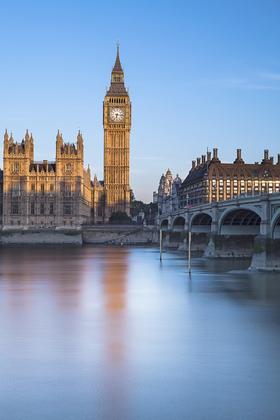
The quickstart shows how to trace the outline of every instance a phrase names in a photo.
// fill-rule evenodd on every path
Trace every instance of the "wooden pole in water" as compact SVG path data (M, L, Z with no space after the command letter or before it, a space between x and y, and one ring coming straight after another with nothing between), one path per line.
M160 229L159 239L160 245L160 261L162 261L162 229Z
M191 231L189 231L188 238L188 263L189 273L191 273L191 239L192 239L191 235Z

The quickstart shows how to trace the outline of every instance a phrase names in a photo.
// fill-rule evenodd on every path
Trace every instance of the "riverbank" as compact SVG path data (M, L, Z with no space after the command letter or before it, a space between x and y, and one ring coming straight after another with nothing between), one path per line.
M146 245L157 244L158 240L158 233L155 227L151 226L133 225L95 225L78 228L67 228L45 229L9 229L1 230L0 235L0 245L47 244L62 245L66 244L79 245L85 244L108 245Z

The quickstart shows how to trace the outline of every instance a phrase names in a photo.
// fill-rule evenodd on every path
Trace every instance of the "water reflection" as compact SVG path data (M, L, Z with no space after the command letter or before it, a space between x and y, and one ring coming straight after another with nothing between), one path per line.
M165 253L161 264L157 249L134 248L54 247L0 248L0 417L6 420L115 419L212 419L277 419L280 408L278 393L280 370L279 358L280 344L279 328L280 320L280 279L277 273L252 273L247 271L248 261L209 261L194 258L192 273L189 278L187 261L181 254Z
M103 259L102 284L104 299L104 364L106 367L106 372L104 376L104 393L105 397L104 404L104 408L101 415L105 419L115 418L119 419L126 418L126 396L128 391L126 388L127 366L126 362L127 358L126 350L127 342L126 338L127 330L126 320L127 298L127 294L128 254L128 250L124 248L117 248L113 249L104 249Z

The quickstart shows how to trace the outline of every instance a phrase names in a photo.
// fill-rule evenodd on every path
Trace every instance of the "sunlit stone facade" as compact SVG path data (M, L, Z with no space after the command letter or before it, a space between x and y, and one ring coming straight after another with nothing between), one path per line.
M27 130L22 142L16 142L12 135L8 135L7 129L4 136L3 169L0 173L0 221L4 229L47 228L76 228L84 225L108 222L111 214L117 211L125 212L130 216L131 191L129 182L130 164L130 145L131 105L129 96L124 84L124 74L120 61L118 47L116 59L111 75L111 83L104 100L103 107L104 142L104 181L98 180L97 176L91 181L90 169L84 169L84 144L82 135L79 130L75 143L65 143L59 130L56 139L56 155L54 161L43 160L39 162L34 160L34 138Z
M104 181L105 215L105 221L107 221L112 213L119 211L124 212L130 215L131 190L129 182L130 164L130 140L131 118L131 102L126 88L124 84L124 73L120 61L118 48L115 64L112 71L111 78L111 83L104 100L103 113L104 135Z
M79 131L76 144L64 143L62 134L58 132L56 139L56 160L52 162L45 160L40 162L34 161L34 141L32 135L27 132L22 142L18 143L6 131L4 138L3 173L3 228L26 227L38 227L42 228L61 227L76 227L86 223L90 223L91 217L92 197L90 175L90 171L85 169L83 165L83 138Z
M227 163L221 162L218 156L218 149L214 148L213 155L209 152L192 162L192 167L180 188L180 207L193 206L215 201L222 201L227 200L244 195L255 195L267 193L275 193L280 191L280 154L275 164L273 157L269 157L269 151L265 149L262 161L251 164L245 163L241 154L241 149L237 149L237 153L236 158L233 163Z

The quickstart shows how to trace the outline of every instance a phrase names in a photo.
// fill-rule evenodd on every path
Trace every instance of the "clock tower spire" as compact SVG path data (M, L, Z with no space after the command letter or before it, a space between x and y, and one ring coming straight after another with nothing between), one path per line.
M119 50L119 45L117 45L117 53L115 63L111 75L111 84L105 96L103 106L104 144L104 176L105 198L105 221L109 220L111 214L118 211L124 212L130 215L130 200L131 192L129 183L130 161L130 139L131 117L131 102L126 88L124 82L124 72L121 64Z
M111 82L110 87L107 93L114 94L127 95L127 91L125 87L124 80L124 74L120 59L119 52L119 44L117 44L117 53L115 63L111 73Z

